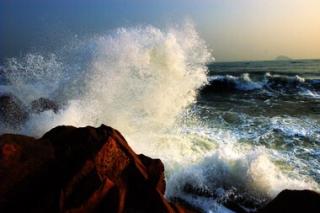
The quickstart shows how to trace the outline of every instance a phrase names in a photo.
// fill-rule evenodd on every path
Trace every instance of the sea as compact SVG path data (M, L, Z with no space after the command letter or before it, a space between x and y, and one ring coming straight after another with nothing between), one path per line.
M150 25L144 26L119 28L107 33L84 38L75 37L53 52L49 52L33 50L24 54L3 60L0 71L0 94L10 94L16 98L23 109L30 112L28 120L21 124L12 126L0 121L0 133L14 133L40 137L47 131L58 125L91 126L109 125L119 130L135 151L156 158L160 158L165 166L166 186L166 197L173 201L177 200L198 208L205 212L233 212L228 207L230 203L235 203L245 209L250 210L257 209L273 198L284 189L311 189L320 192L320 60L257 61L239 62L215 62L214 51L209 49L192 24L187 24L161 29ZM50 99L61 107L57 113L49 110L41 113L32 113L30 103L40 97Z

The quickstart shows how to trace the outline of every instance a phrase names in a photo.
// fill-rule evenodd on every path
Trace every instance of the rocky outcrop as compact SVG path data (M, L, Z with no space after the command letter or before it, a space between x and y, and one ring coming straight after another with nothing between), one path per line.
M62 126L53 129L39 139L23 136L9 134L0 136L1 157L0 162L0 212L66 212L70 213L81 212L192 212L182 207L169 202L163 195L165 190L164 169L162 162L158 159L152 159L143 155L137 155L129 146L122 135L118 131L103 125L98 128L89 127L81 128Z
M152 159L144 155L137 155L129 146L125 139L118 131L107 126L103 125L98 128L89 127L79 128L68 126L55 127L39 139L25 136L8 134L0 136L0 212L35 212L62 213L114 212L194 212L198 210L178 199L173 203L165 199L164 194L165 190L164 167L160 159ZM316 192L305 190L300 191L294 190L284 190L273 200L264 207L257 211L257 213L282 212L320 212L320 195ZM248 211L236 202L232 201L221 203L235 212L244 212ZM194 194L200 194L205 196L207 192L198 191L191 186L184 189ZM183 206L176 202L184 203Z
M11 129L18 129L23 126L30 116L31 113L40 113L45 111L52 110L56 114L59 110L59 106L53 101L49 99L45 98L41 98L34 100L30 104L24 105L18 98L11 94L0 94L0 126Z
M0 122L6 125L11 126L16 128L26 121L28 117L28 113L25 109L27 108L22 104L22 102L18 100L15 96L8 94L4 94L0 95Z
M257 212L258 213L289 213L298 212L319 213L320 211L320 194L316 192L308 190L285 190L281 192L274 199L264 207Z
M39 113L45 111L51 110L56 113L58 112L59 108L59 106L53 101L49 99L45 98L40 98L31 102L31 108L32 112L37 113Z

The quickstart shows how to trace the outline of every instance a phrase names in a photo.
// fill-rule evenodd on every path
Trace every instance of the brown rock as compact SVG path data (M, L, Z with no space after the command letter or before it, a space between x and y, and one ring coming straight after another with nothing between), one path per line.
M192 212L179 204L175 205L164 198L165 185L164 176L164 167L160 160L141 155L136 155L119 132L109 127L103 125L98 128L90 127L80 128L62 126L54 128L39 139L15 135L6 135L0 136L1 157L0 164L0 212L68 212L72 213L85 212Z

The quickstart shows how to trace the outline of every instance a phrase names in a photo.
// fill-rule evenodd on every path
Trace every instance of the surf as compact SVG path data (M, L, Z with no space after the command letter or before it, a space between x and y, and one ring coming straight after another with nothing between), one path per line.
M99 126L103 123L111 126L121 131L135 151L156 158L160 158L165 164L168 187L166 194L171 199L180 198L206 211L217 209L227 211L220 202L231 194L243 196L247 193L252 198L259 194L257 203L273 197L284 188L300 188L319 189L318 184L312 179L295 171L291 173L280 169L275 161L284 156L275 151L273 152L256 144L248 145L241 143L235 132L219 128L219 124L215 123L216 127L209 126L205 121L205 116L201 116L197 104L199 91L212 81L219 81L225 77L208 78L208 64L214 60L204 41L200 37L194 26L188 22L184 24L162 29L149 25L116 29L109 33L86 39L75 39L55 53L42 54L30 53L23 57L8 59L3 69L4 82L1 86L1 94L12 94L21 100L27 111L30 111L30 103L39 98L48 98L60 106L59 112L47 111L39 113L30 113L29 119L19 128L1 127L1 133L8 132L19 133L38 137L50 129L58 125L88 126L86 125ZM248 73L241 77L227 76L225 80L235 82L237 89L254 90L265 86L252 80ZM187 193L185 189L188 184L201 191L209 191L209 197Z

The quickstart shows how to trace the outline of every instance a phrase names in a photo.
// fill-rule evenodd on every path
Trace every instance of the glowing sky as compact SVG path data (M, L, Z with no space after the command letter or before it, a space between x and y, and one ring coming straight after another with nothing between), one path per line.
M186 19L191 19L218 61L243 60L257 60L272 59L279 55L284 55L294 58L320 58L320 0L174 0L71 0L0 0L0 53L2 58L14 56L24 51L41 48L51 49L61 45L69 36L80 35L85 35L104 32L117 27L141 24L150 24L161 27L175 23L181 23Z

